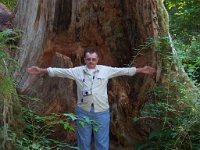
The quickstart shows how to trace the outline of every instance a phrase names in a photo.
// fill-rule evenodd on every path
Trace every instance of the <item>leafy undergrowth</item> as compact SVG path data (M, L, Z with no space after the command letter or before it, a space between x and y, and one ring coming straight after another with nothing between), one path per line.
M176 94L177 90L169 93L169 89L159 86L161 87L157 87L150 92L152 92L154 101L149 102L145 104L139 117L134 120L138 121L142 119L147 121L146 122L150 127L153 124L158 124L159 128L155 128L150 130L149 134L146 135L146 143L140 144L137 145L137 150L161 150L159 149L168 150L199 150L200 144L200 98L196 98L197 94L190 91L185 87L179 88L183 95L179 98L173 99L172 97ZM149 119L152 121L148 124ZM161 101L155 101L155 99L159 100Z
M29 150L35 150L42 149L40 150L46 149L44 150L61 149L79 149L72 143L73 144L66 143L66 138L61 139L55 136L53 136L55 133L57 128L61 128L63 133L64 132L68 132L72 134L74 134L75 130L72 126L71 124L77 119L75 115L73 114L64 114L54 113L47 115L42 115L35 112L41 109L43 109L38 107L38 105L34 104L35 102L39 103L40 99L28 97L29 96L20 96L21 98L21 102L24 107L22 107L22 116L25 124L24 125L23 134L16 142L18 149Z
M134 118L135 123L145 124L149 130L145 133L145 142L136 146L136 150L199 150L200 146L200 90L198 86L198 81L194 81L192 76L190 80L182 69L182 57L181 53L176 55L168 52L170 51L164 45L171 45L170 41L168 37L160 37L158 40L152 39L150 41L157 45L156 50L163 59L164 63L162 69L163 82L156 85L153 89L148 92L149 98L147 104L146 102L137 118ZM175 65L177 69L173 69Z

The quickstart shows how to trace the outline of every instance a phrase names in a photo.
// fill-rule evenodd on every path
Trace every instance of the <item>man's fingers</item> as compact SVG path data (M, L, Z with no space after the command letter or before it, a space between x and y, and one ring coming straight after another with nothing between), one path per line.
M150 71L153 73L156 71L154 67L153 69L151 66Z
M39 73L39 68L35 66L33 66L27 69L27 71L28 73L35 74Z
M146 69L149 74L152 74L156 72L155 68L148 66L146 66Z
M31 73L32 69L33 68L28 68L27 71L29 73Z

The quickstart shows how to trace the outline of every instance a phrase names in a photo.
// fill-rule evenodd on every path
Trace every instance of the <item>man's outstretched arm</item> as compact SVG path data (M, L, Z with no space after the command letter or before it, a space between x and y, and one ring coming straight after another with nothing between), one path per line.
M76 69L77 68L50 68L52 67L46 68L41 68L37 66L33 66L29 68L28 67L27 71L29 74L33 74L37 75L42 74L47 74L51 77L58 77L69 78L75 80L76 76L77 75L73 72L77 72Z

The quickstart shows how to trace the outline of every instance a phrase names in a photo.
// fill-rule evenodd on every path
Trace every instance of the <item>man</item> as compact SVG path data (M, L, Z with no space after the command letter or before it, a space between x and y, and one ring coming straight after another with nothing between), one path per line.
M76 81L77 87L77 93L78 99L77 104L76 113L79 118L87 118L96 122L96 124L89 123L81 124L77 120L77 131L78 147L82 150L90 150L92 130L94 134L94 140L95 150L109 150L109 136L110 116L108 100L107 89L107 84L109 79L115 77L125 75L132 76L137 73L152 74L156 71L154 68L147 66L140 68L131 67L125 68L117 68L106 66L101 65L97 65L99 59L96 51L92 50L87 50L84 54L84 60L86 65L67 69L61 68L52 68L50 67L46 69L41 68L34 66L28 69L28 73L33 74L48 73L49 76L56 77L64 77L72 79Z

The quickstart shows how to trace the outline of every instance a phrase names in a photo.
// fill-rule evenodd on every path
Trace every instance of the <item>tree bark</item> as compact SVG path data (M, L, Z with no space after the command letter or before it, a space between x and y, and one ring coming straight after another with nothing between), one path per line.
M18 0L16 19L16 27L22 30L23 32L19 45L21 49L18 55L19 65L19 70L15 72L15 77L17 81L17 88L19 93L41 98L47 107L43 113L58 112L73 112L76 104L76 93L75 86L71 80L67 79L54 79L47 77L28 75L26 69L33 65L44 67L54 66L59 67L71 67L83 65L83 49L94 49L98 51L100 58L99 64L120 67L131 65L138 67L149 65L157 68L157 72L155 76L145 75L137 75L133 77L121 77L112 79L108 85L108 91L111 110L111 139L116 141L124 146L134 144L139 141L143 141L143 135L138 131L142 128L134 124L132 120L138 113L138 111L148 99L147 91L154 86L156 82L162 82L162 73L161 68L163 64L162 59L153 49L148 47L143 49L140 47L150 38L156 38L159 36L169 36L168 29L168 15L161 0L101 0L34 0L30 1L26 0ZM173 50L169 47L169 52Z

